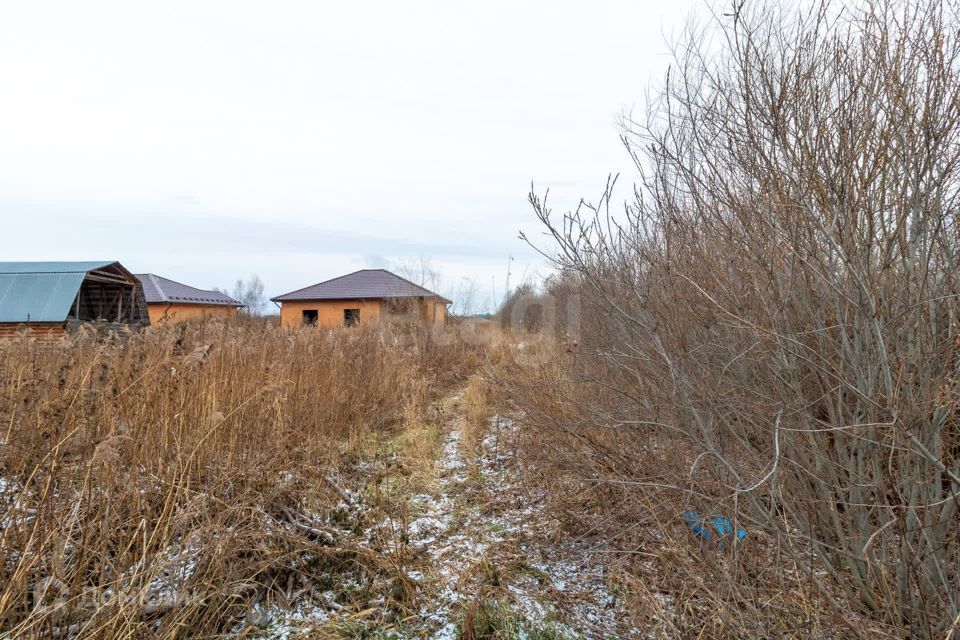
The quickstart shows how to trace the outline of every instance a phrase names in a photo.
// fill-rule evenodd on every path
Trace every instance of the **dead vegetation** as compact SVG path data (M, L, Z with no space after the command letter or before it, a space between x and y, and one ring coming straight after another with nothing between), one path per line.
M916 1L804 7L734 3L703 29L692 28L677 42L675 64L647 122L625 121L625 140L643 177L626 212L610 212L611 188L595 203L557 218L537 194L530 201L556 247L544 248L559 270L547 293L562 320L569 299L580 312L558 328L558 342L576 328L578 346L541 351L542 362L504 373L504 385L527 414L530 452L570 529L627 563L638 587L637 606L669 637L953 637L960 628L960 458L958 422L958 188L960 184L960 45L956 4ZM730 517L749 532L744 544L701 544L682 520L686 510Z
M603 638L626 621L631 635L658 637L954 637L960 627L960 433L958 429L958 200L960 180L958 7L951 3L914 1L847 7L734 6L705 30L686 33L661 99L645 124L627 121L625 139L643 177L626 212L609 212L613 192L558 219L536 194L531 204L556 245L556 271L536 312L515 296L507 316L523 320L518 330L555 328L550 337L523 335L509 357L475 348L469 325L453 340L386 326L383 331L291 332L244 323L177 326L119 339L84 334L57 344L21 340L0 343L0 498L0 628L8 636L85 637L254 634L269 628L257 616L306 603L310 630L338 614L331 634L376 638L369 629L435 629L468 638L563 637L566 627L530 627L524 586L553 598L557 618L580 616L611 594L610 606L593 607ZM748 535L742 542L698 539L683 519L691 511L729 518ZM492 405L503 405L489 379L508 397L523 428L510 437L509 465L489 420ZM468 385L456 404L435 401L455 384ZM428 617L437 601L447 618ZM567 574L577 589L559 588Z
M473 346L420 333L390 334L374 331L283 331L266 323L241 321L166 326L131 335L106 337L87 331L55 343L23 338L0 342L0 629L5 637L127 637L139 634L208 636L257 629L256 611L277 603L285 605L322 593L343 581L357 584L356 591L338 588L328 610L353 606L350 598L365 599L376 575L398 588L384 605L405 600L394 559L358 544L355 534L366 518L353 490L364 485L362 458L410 425L422 425L429 400L465 376L480 359Z

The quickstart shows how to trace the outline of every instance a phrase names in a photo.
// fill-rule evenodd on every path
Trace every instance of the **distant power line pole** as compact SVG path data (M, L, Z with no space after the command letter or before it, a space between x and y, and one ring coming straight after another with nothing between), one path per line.
M508 265L506 279L503 301L505 304L510 294L510 281L512 261L513 261L512 254L508 254Z

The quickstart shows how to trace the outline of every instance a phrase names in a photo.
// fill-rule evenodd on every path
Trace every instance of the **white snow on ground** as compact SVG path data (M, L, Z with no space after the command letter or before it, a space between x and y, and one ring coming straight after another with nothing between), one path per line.
M35 519L36 509L26 507L24 503L29 494L23 493L20 484L15 480L0 476L0 532L15 525L24 526L30 523Z
M476 588L473 572L484 560L497 570L516 563L517 550L523 553L527 570L504 572L505 594L515 615L534 627L548 625L572 637L605 638L622 634L616 598L612 595L603 567L586 543L550 544L550 539L558 524L539 510L543 495L521 485L511 452L516 429L514 422L502 416L494 416L479 449L476 461L480 477L477 495L463 493L468 474L467 452L462 451L460 433L455 423L446 439L443 456L437 463L439 476L437 496L417 495L412 503L424 514L413 522L408 534L411 544L427 544L431 564L438 580L440 597L421 612L423 617L440 625L433 638L439 640L451 638L463 608L474 596ZM435 525L422 536L422 520Z
M265 607L257 604L249 615L249 622L256 626L266 629L265 636L277 640L286 640L290 638L299 638L311 630L322 625L329 620L330 616L324 602L317 603L303 602L292 609L286 610L279 607ZM320 598L328 603L333 601L332 593L326 598Z
M507 417L494 415L477 450L467 451L461 436L462 416L456 415L450 420L439 459L435 462L436 483L433 491L414 494L409 500L410 519L405 525L390 517L367 529L361 537L378 553L394 553L405 545L420 552L416 565L405 572L418 586L420 608L415 620L406 619L403 628L418 637L447 640L458 638L458 625L491 570L499 573L498 587L485 595L504 606L529 628L549 627L570 638L634 637L642 634L636 629L624 628L620 606L611 589L600 554L593 553L588 542L563 540L558 533L559 523L542 510L543 492L524 485L513 451L518 427ZM312 601L297 603L291 612L274 607L257 609L250 615L268 638L296 637L327 622L349 617L349 613L323 594ZM366 510L358 493L357 509Z

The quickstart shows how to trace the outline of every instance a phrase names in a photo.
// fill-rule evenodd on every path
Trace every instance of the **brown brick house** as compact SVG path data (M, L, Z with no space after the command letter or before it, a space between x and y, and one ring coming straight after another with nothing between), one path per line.
M365 269L316 284L271 299L281 307L281 326L288 327L311 325L330 327L375 324L388 317L403 316L419 317L423 322L442 327L445 321L450 300L384 269Z
M137 278L141 281L151 322L155 324L162 321L181 321L206 317L220 317L229 318L236 317L239 308L245 306L226 294L215 291L198 289L154 274L137 274Z

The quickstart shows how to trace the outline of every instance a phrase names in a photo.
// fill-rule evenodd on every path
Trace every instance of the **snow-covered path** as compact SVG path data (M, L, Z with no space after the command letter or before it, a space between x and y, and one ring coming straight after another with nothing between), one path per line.
M433 480L406 497L399 519L395 513L375 517L356 543L386 557L396 557L415 593L407 613L400 616L366 615L361 627L377 633L368 637L454 640L462 636L464 625L481 616L511 630L496 637L605 638L625 638L643 635L625 624L614 582L607 574L602 559L587 542L570 540L561 535L559 522L544 509L544 491L524 483L517 445L518 427L511 418L496 414L483 426L468 431L459 395L444 401L442 445L433 467ZM297 605L291 610L271 610L259 612L269 621L258 637L277 638L328 637L322 632L347 620L356 620L355 609L338 604L332 590ZM385 603L382 595L365 602L366 613ZM376 511L360 503L356 508L373 516ZM359 579L343 576L339 579L356 584Z
M410 522L408 533L410 544L424 546L429 557L433 576L424 576L426 584L433 580L435 597L422 611L423 618L437 624L434 639L454 638L465 611L479 603L493 603L501 615L512 616L530 630L548 629L570 638L607 638L628 636L621 622L617 602L599 556L584 542L557 542L559 524L543 512L543 493L524 484L515 451L516 425L512 419L498 415L491 418L478 447L471 452L462 441L462 418L457 412L449 423L441 458L436 463L438 477L436 493L415 495L410 502L419 516Z

